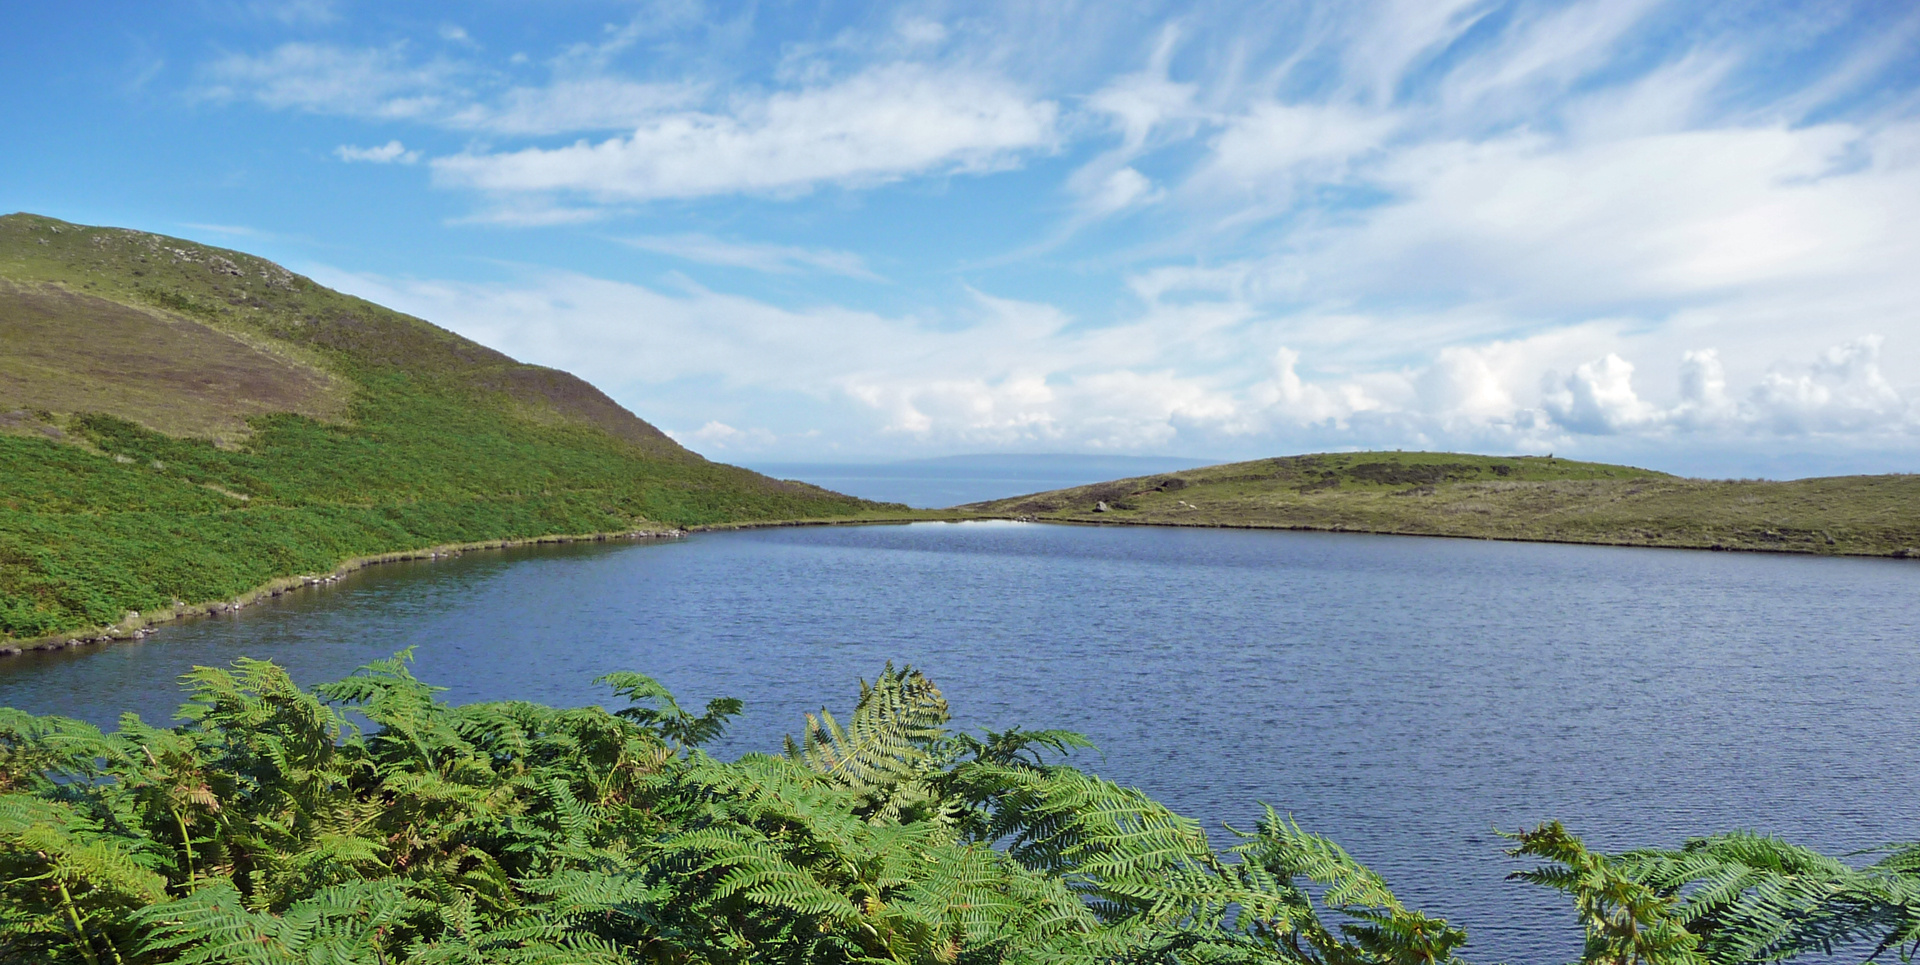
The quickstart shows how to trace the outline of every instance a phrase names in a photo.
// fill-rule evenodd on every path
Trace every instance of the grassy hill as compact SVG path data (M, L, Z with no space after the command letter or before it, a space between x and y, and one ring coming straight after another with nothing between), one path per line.
M125 615L225 599L290 575L328 571L346 559L447 544L786 519L843 517L886 509L851 497L706 461L568 373L524 364L420 320L329 290L260 258L143 232L84 226L18 213L0 218L0 641L88 630L122 621Z
M1686 479L1642 469L1545 457L1494 457L1446 453L1369 452L1308 455L1236 463L1097 484L963 506L970 514L1085 522L1307 529L1544 541L1861 555L1920 556L1920 475L1853 476L1783 482Z

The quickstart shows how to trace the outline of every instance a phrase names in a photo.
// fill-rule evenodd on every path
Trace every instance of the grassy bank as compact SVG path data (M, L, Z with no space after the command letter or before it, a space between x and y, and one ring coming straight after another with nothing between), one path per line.
M1920 475L1853 476L1780 482L1688 479L1631 467L1540 457L1494 457L1447 453L1376 452L1306 455L1223 465L1060 490L963 506L970 513L1057 521L1349 531L1517 540L1873 556L1920 556Z
M860 517L890 507L704 460L570 374L521 363L417 319L329 290L261 259L141 232L78 226L29 215L0 217L0 641L91 632L145 612L231 600L278 580L329 572L350 559L456 544L761 521Z

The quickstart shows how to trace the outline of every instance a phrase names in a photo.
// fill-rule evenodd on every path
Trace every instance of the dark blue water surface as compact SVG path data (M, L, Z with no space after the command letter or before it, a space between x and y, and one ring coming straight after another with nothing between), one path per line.
M652 673L690 703L725 694L745 698L748 711L719 754L774 748L809 709L850 707L859 678L891 659L921 666L943 687L963 726L1063 726L1087 732L1104 750L1081 765L1146 790L1212 826L1249 823L1266 800L1382 871L1409 903L1468 926L1478 962L1565 962L1579 947L1571 910L1555 895L1502 879L1515 865L1492 832L1559 818L1602 848L1679 844L1687 835L1746 826L1836 852L1920 836L1920 713L1920 566L1915 563L1301 533L1104 528L983 523L771 530L699 535L679 542L475 553L446 562L391 564L224 617L168 627L144 641L0 661L0 704L109 722L126 709L162 720L180 700L172 679L191 666L250 656L279 660L305 683L338 678L368 660L416 646L417 672L457 701L511 697L572 704L602 700L590 678L614 668Z

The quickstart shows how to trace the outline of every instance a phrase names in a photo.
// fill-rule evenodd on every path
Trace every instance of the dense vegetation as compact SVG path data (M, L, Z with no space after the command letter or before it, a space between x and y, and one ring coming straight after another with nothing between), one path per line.
M351 558L448 544L778 519L842 517L874 510L874 504L702 460L571 375L515 361L429 324L324 288L258 258L153 235L16 215L0 219L0 642L115 624L130 610L147 614L231 598L280 577L327 571Z
M1644 469L1545 457L1495 457L1450 453L1356 452L1296 456L1222 465L1017 497L962 507L980 515L1023 516L1061 521L1312 529L1522 540L1834 554L1920 556L1920 475L1851 476L1781 482L1686 479Z
M823 710L782 753L721 762L698 749L721 733L739 702L718 699L696 714L639 673L602 678L627 707L559 709L517 702L448 706L394 658L307 693L265 661L193 672L179 725L162 729L129 715L112 734L79 722L0 709L0 960L81 963L794 963L1117 962L1456 963L1465 933L1401 905L1378 875L1271 809L1225 851L1212 847L1202 828L1144 796L1055 761L1085 740L1064 731L949 732L945 699L922 674L889 666L862 694L845 726ZM1546 862L1521 878L1568 892L1587 935L1585 963L1769 962L1843 946L1912 954L1920 928L1920 846L1901 846L1865 870L1771 839L1735 833L1615 856L1591 852L1556 823L1513 835L1515 853Z

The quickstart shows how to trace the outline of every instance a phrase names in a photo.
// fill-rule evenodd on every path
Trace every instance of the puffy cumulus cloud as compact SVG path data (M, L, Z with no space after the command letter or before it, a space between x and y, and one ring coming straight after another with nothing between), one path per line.
M984 172L1010 165L1024 152L1048 149L1055 141L1056 104L1029 98L1008 82L990 75L940 70L912 64L891 64L872 68L831 84L738 99L726 113L678 112L647 119L630 135L595 143L497 153L468 153L434 160L438 182L492 192L572 192L602 199L642 200L696 197L734 192L801 193L819 184L873 184L915 174Z
M1431 364L1412 383L1422 409L1447 422L1489 422L1509 418L1518 407L1505 374L1496 369L1496 361L1487 349L1451 346L1441 350Z
M1603 347L1620 341L1618 326L1600 322L1578 330L1442 347L1403 363L1358 368L1328 364L1333 354L1288 341L1315 322L1266 316L1231 302L1154 303L1119 325L1090 326L1052 306L972 292L967 309L938 317L891 316L830 306L793 309L707 289L681 279L656 288L559 272L531 276L514 285L408 281L317 270L319 280L440 322L519 357L579 372L645 415L681 410L693 385L722 390L733 415L676 436L691 445L759 452L814 450L826 432L845 452L951 451L960 448L1270 453L1304 445L1433 445L1513 451L1578 450L1583 439L1873 438L1920 446L1920 416L1879 367L1880 338L1864 337L1821 352L1810 362L1776 364L1736 390L1711 348L1680 355L1670 384L1646 388L1633 360Z
M903 381L868 372L850 376L841 382L840 389L886 416L881 431L917 435L939 435L987 444L1061 437L1064 433L1052 409L1059 400L1055 391L1038 375L1017 373L990 378L939 378L926 381Z
M1782 433L1819 433L1884 432L1915 428L1916 412L1884 376L1878 363L1883 337L1869 336L1828 349L1812 365L1797 369L1782 366L1768 372L1754 392L1748 408L1749 416Z
M1615 354L1610 353L1601 359L1581 364L1564 380L1550 370L1543 379L1543 406L1559 424L1576 433L1596 435L1608 435L1648 425L1660 419L1660 413L1651 405L1639 398L1632 385L1633 365Z
M1825 349L1810 363L1775 362L1742 399L1730 393L1726 374L1716 349L1690 350L1681 356L1676 403L1665 408L1641 398L1633 384L1634 365L1613 354L1580 365L1565 379L1550 371L1543 380L1542 406L1561 428L1574 434L1605 435L1636 433L1653 436L1853 437L1859 441L1920 438L1920 412L1885 376L1878 363L1883 337L1870 335Z
M1679 384L1679 402L1672 415L1677 424L1690 428L1706 428L1731 421L1738 410L1727 391L1727 377L1717 349L1688 350L1682 355Z

